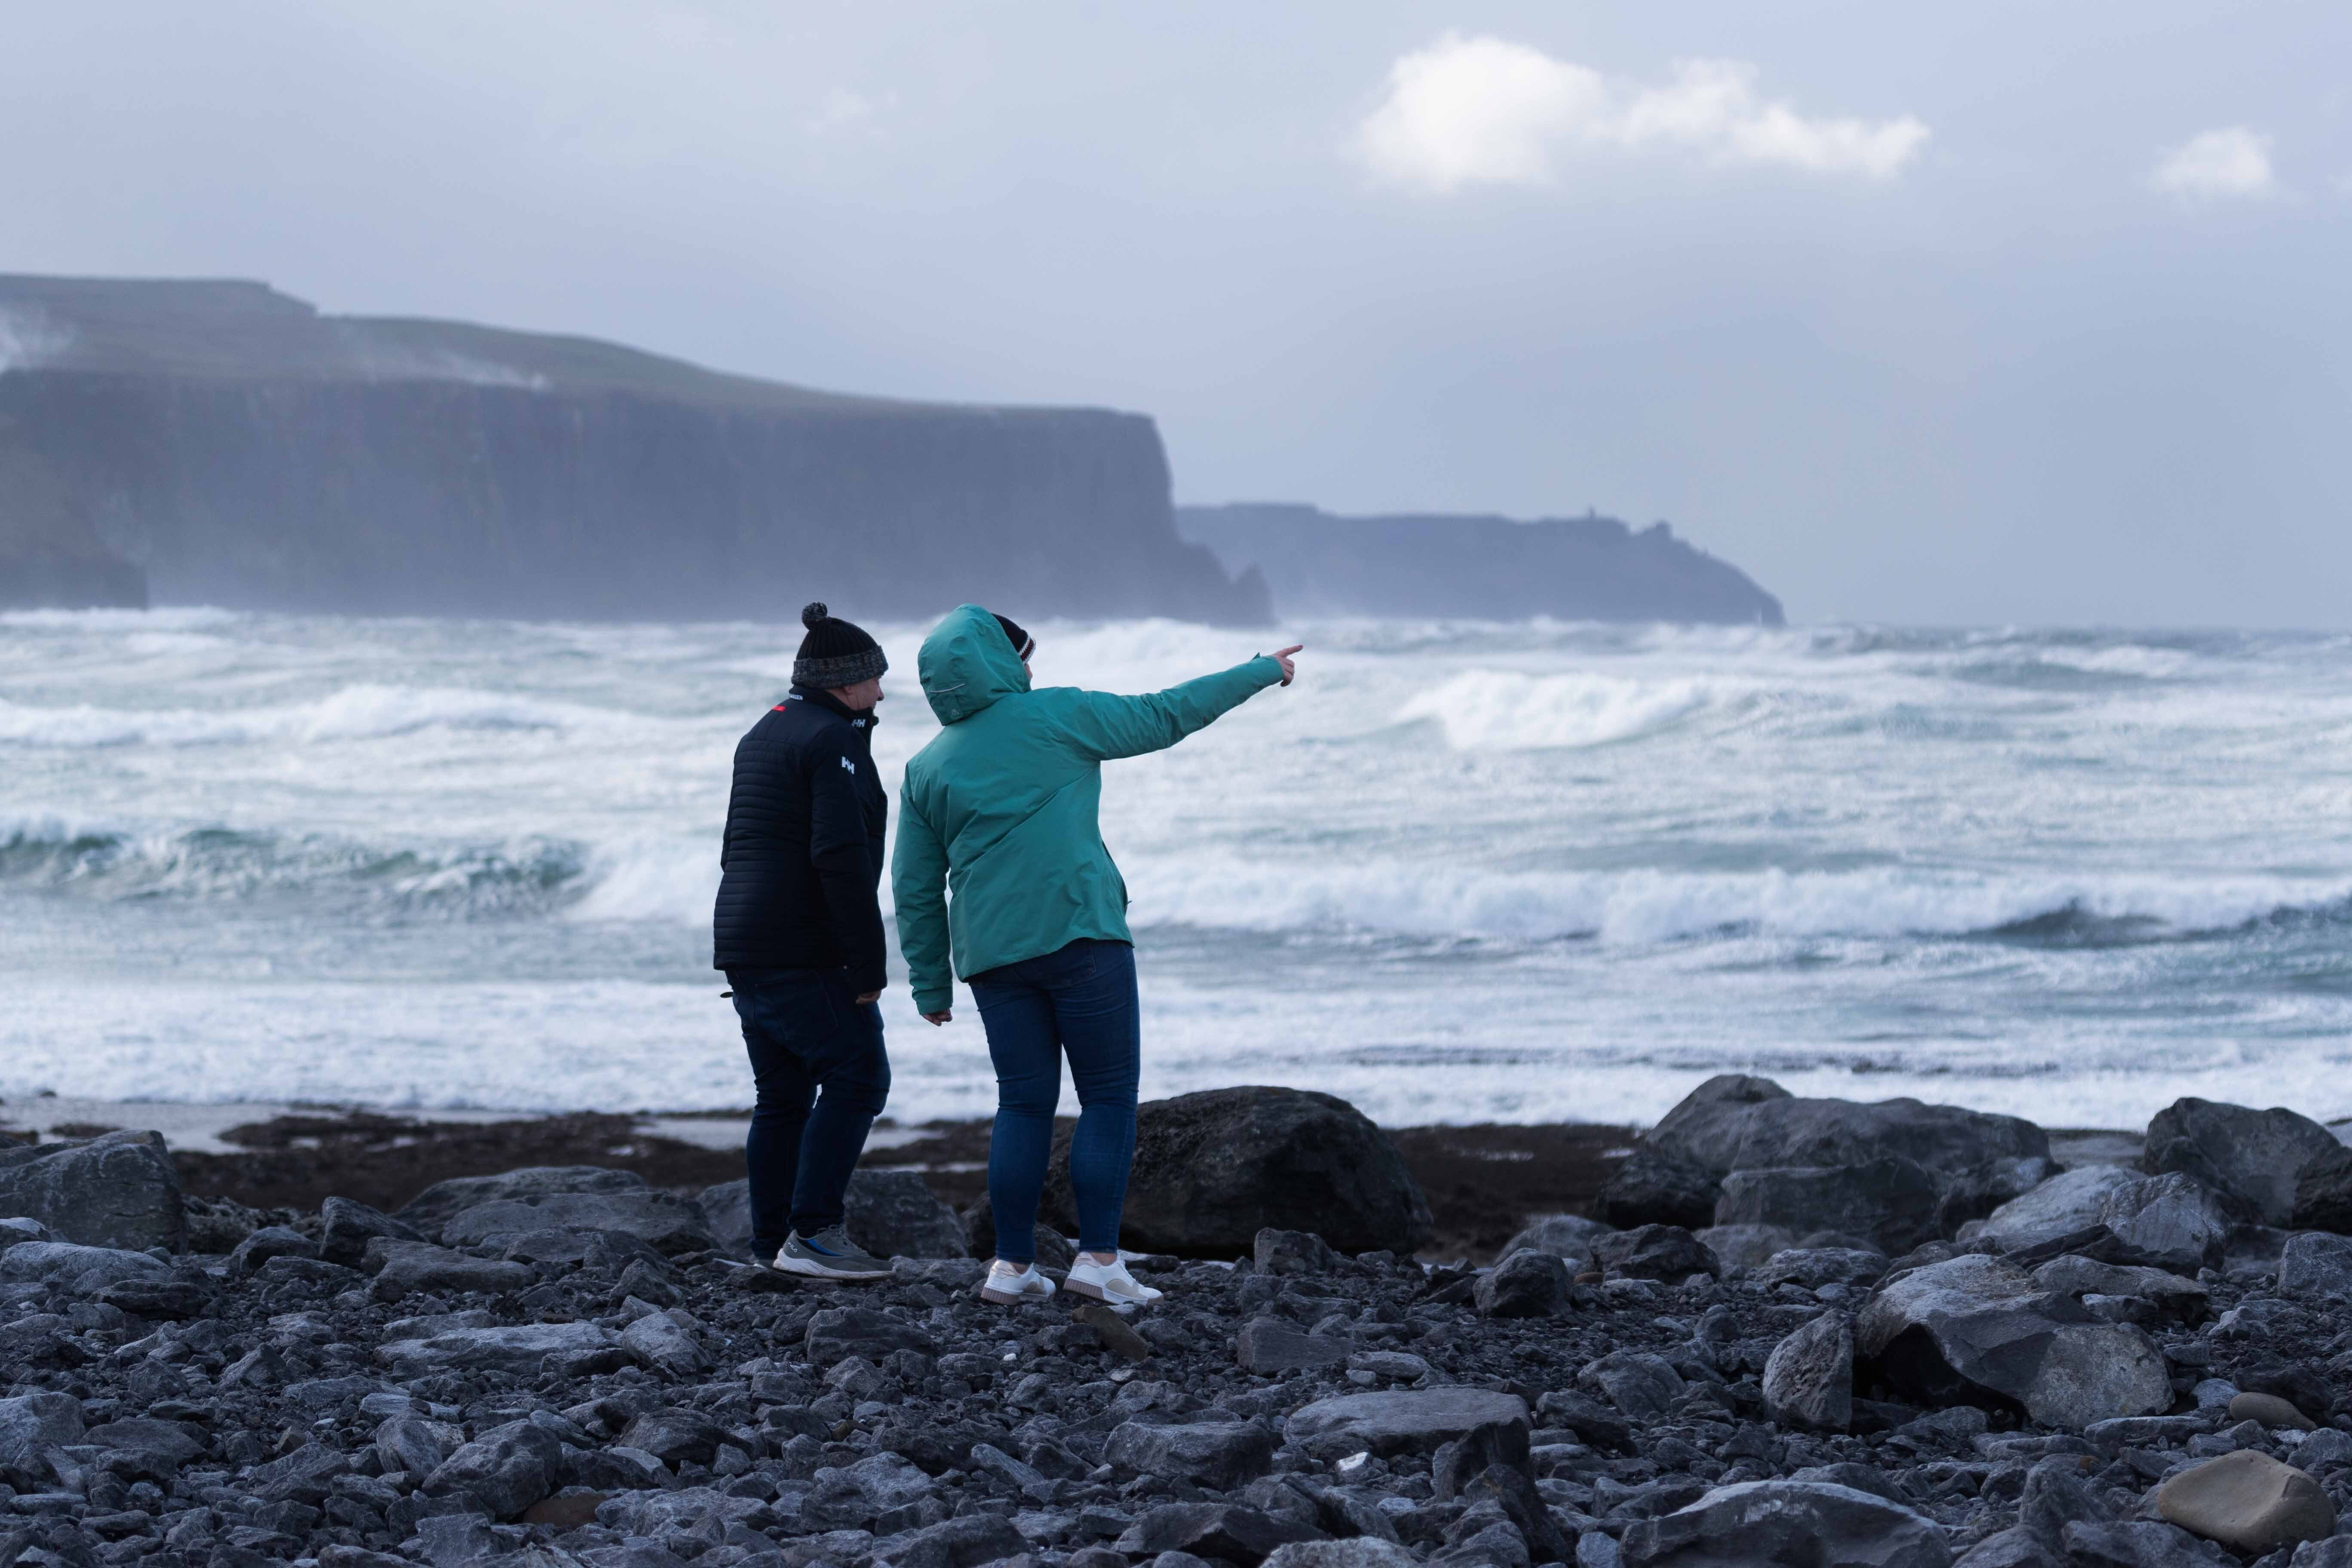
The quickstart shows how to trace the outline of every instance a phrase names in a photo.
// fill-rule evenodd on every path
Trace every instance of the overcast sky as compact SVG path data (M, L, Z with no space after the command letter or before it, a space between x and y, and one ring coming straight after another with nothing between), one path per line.
M0 59L0 271L258 277L335 312L428 314L602 336L731 369L840 390L971 400L1110 404L1159 416L1183 500L1300 499L1341 510L1469 510L1654 518L1749 570L1804 620L2352 626L2352 7L2329 4L751 4L83 0L10 6Z

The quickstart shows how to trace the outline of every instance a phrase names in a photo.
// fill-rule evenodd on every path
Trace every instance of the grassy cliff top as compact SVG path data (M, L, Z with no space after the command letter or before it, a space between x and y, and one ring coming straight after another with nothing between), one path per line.
M949 411L1017 416L1062 410L988 409L841 395L708 370L691 363L589 338L532 333L436 320L331 316L258 282L230 279L110 279L0 274L0 370L39 369L230 381L439 381L570 394L619 394L754 411L887 414Z

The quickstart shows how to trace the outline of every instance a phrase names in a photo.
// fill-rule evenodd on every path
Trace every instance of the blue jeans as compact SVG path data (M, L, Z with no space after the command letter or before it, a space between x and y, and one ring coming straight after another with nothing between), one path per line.
M982 1017L1000 1089L988 1168L997 1257L1024 1265L1034 1259L1034 1223L1051 1150L1062 1056L1066 1053L1082 1110L1070 1151L1069 1166L1083 1251L1115 1252L1133 1151L1139 1058L1139 1012L1133 950L1126 943L1083 938L1052 953L985 972L968 980Z
M755 1252L763 1261L772 1259L793 1230L808 1237L843 1221L845 1189L863 1151L871 1122L886 1104L890 1079L878 1004L857 1005L842 971L779 969L728 972L755 1080L756 1102L745 1149Z

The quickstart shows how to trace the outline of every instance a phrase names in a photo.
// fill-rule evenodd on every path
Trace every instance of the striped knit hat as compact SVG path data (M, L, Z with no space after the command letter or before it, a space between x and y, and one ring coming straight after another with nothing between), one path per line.
M812 602L803 608L801 618L807 630L798 650L793 670L793 684L821 689L835 689L880 677L889 668L882 649L870 635L852 623L830 616L824 602Z

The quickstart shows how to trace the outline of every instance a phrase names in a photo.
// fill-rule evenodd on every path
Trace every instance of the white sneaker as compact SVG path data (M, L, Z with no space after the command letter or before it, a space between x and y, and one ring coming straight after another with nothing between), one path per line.
M1071 1292L1118 1305L1142 1305L1162 1299L1163 1292L1135 1280L1120 1259L1107 1265L1093 1263L1081 1254L1068 1268L1066 1283Z
M1016 1305L1025 1301L1044 1300L1055 1294L1056 1288L1054 1282L1036 1268L1034 1263L1018 1268L1000 1258L994 1262L979 1292L984 1300L1002 1305Z

